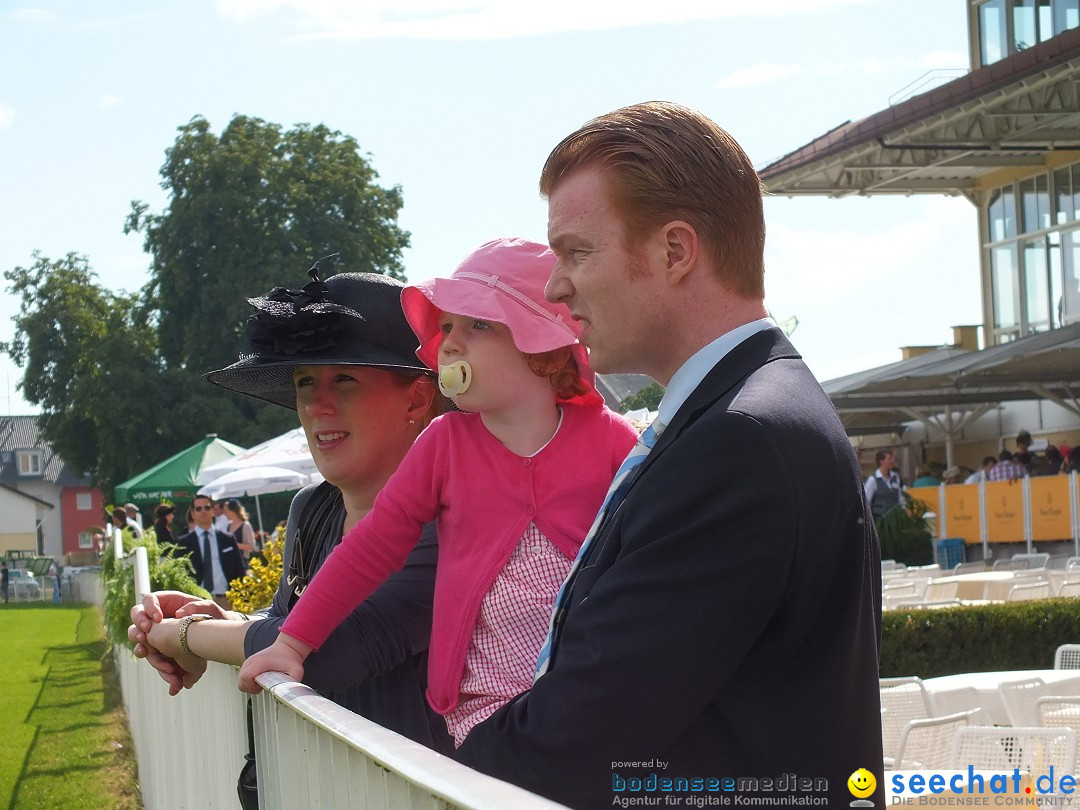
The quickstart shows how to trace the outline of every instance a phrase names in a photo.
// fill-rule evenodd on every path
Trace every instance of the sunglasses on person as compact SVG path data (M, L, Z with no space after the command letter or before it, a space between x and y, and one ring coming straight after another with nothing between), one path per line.
M206 506L193 506L193 510L197 512L202 511L211 511L213 507L208 505Z

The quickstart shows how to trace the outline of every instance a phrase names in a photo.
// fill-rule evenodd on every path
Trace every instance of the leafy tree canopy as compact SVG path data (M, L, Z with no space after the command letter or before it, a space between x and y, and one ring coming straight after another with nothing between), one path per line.
M27 400L41 407L43 433L63 459L105 491L212 432L244 446L256 443L296 425L292 412L220 390L202 380L200 374L232 363L243 350L243 324L251 310L246 300L279 285L298 287L307 282L304 271L317 258L336 252L342 257L334 272L380 272L402 279L402 253L409 235L395 224L403 200L400 188L385 189L375 184L378 176L354 139L322 126L299 125L290 130L238 114L218 137L199 116L182 126L161 170L162 185L170 194L165 211L155 215L146 204L134 201L123 230L141 233L150 259L150 280L141 292L116 294L102 287L86 258L72 253L56 262L35 252L33 265L4 272L10 291L22 298L14 340L0 346L25 371L20 386Z
M652 411L657 409L664 394L664 389L659 383L651 382L635 393L627 396L620 404L620 411L624 413L642 408Z

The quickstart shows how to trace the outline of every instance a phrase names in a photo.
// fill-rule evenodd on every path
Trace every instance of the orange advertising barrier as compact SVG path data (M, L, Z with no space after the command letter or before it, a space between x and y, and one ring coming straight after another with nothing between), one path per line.
M1070 478L1066 476L1047 476L1030 478L1030 496L1032 539L1036 541L1062 540L1071 538L1072 534L1070 504Z
M1017 479L1010 481L994 481L985 483L987 540L991 543L1000 542L1018 542L1024 539L1023 479Z
M937 513L939 508L939 486L928 487L908 488L903 491L915 501L921 503L926 507L927 511Z
M942 528L941 537L962 538L968 544L980 544L979 484L965 484L963 485L950 485L945 487L945 508L944 521L939 516L939 524Z

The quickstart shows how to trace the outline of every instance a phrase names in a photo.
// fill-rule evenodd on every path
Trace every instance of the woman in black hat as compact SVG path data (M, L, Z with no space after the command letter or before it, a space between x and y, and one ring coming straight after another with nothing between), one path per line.
M401 283L375 274L340 274L321 282L312 268L313 281L300 291L278 288L250 302L256 309L245 330L252 352L231 366L205 375L215 385L298 410L315 463L326 481L300 491L292 503L287 525L283 576L271 609L249 616L219 610L214 603L174 592L154 593L132 611L131 641L136 642L136 655L146 656L169 684L171 695L198 679L208 659L236 665L273 642L289 610L339 539L369 511L375 497L425 425L441 411L443 402L428 371L416 357L417 341L400 307ZM304 681L334 701L412 739L444 752L452 750L443 720L427 708L424 691L437 548L433 525L429 527L405 566L351 616L326 643ZM182 628L189 651L201 659L187 656L179 641ZM220 620L201 622L196 614L208 614Z

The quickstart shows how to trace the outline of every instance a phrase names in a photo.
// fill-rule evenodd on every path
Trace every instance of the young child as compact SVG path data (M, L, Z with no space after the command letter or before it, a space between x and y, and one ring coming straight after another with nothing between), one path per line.
M565 305L546 302L542 291L556 260L547 247L516 238L488 242L466 258L451 276L404 289L403 310L421 345L416 354L428 367L438 370L440 387L461 410L438 418L421 434L374 503L372 511L343 540L302 595L272 647L247 659L240 672L240 689L256 692L255 676L274 669L300 679L305 657L392 572L399 569L427 521L436 520L440 548L435 587L427 698L460 746L471 728L532 684L536 659L547 632L555 597L598 511L614 474L638 438L629 422L606 408L596 388L584 348L576 341L580 329Z

